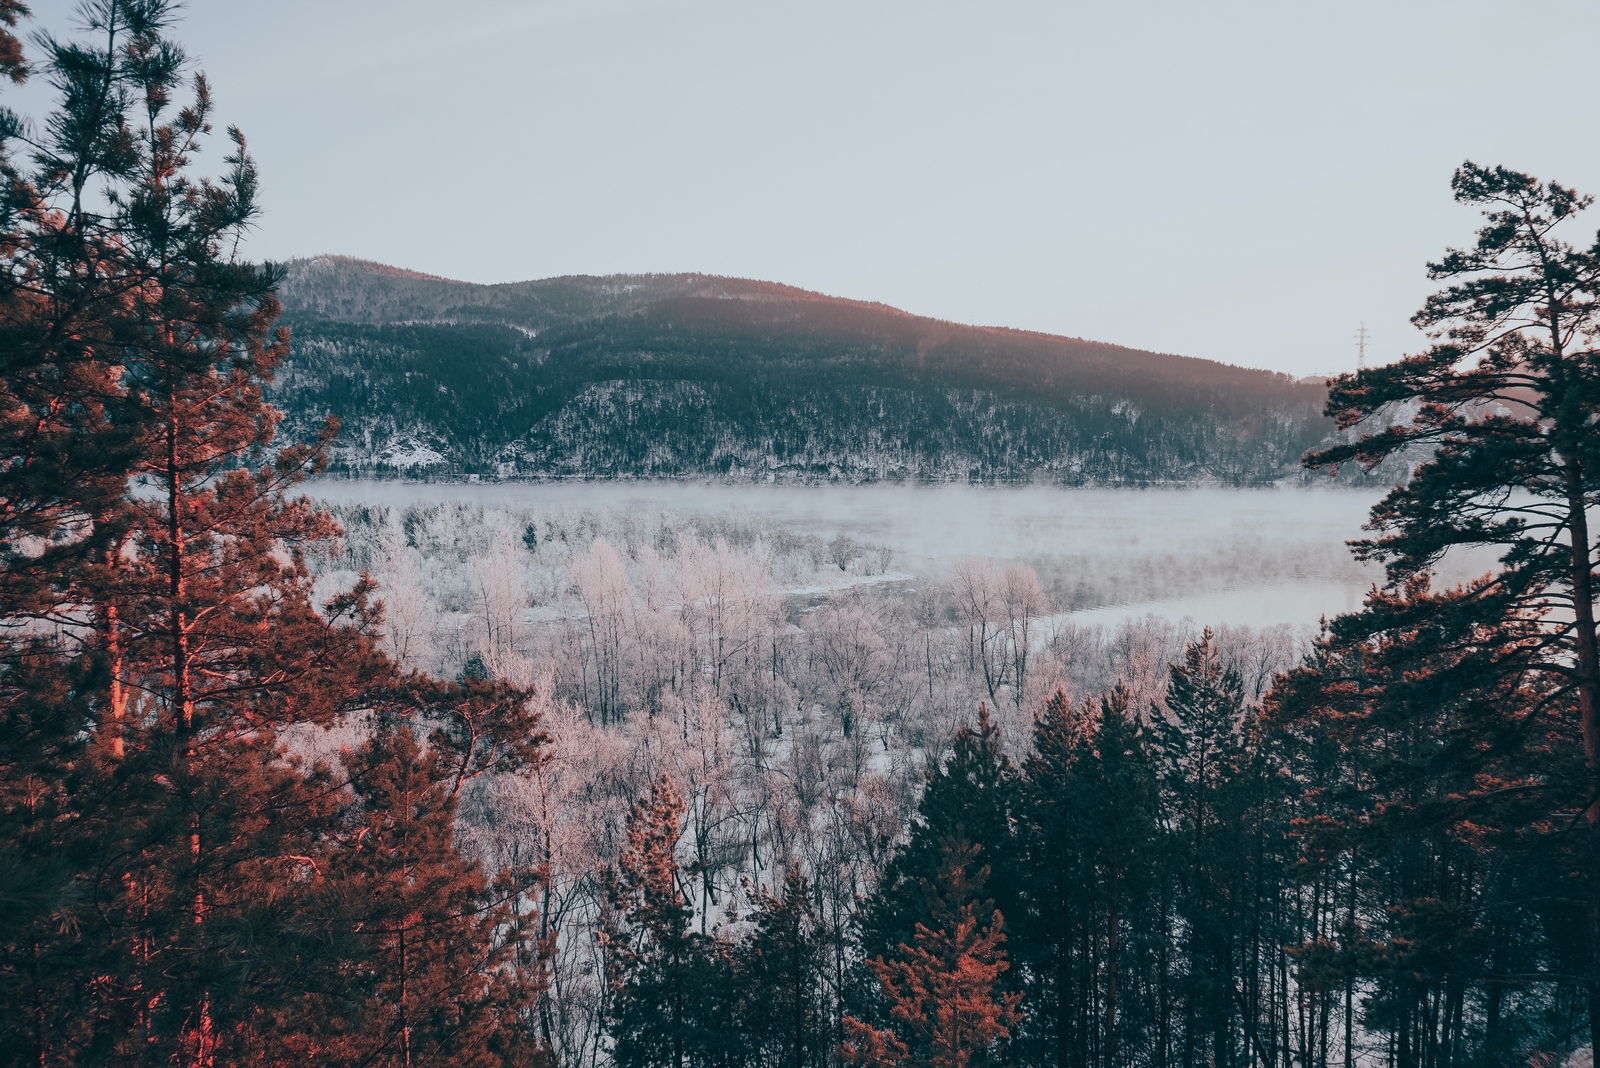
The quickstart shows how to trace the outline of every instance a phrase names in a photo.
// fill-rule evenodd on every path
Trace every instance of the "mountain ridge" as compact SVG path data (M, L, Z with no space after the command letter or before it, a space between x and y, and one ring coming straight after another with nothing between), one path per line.
M604 275L569 274L511 282L475 283L345 255L324 254L292 259L282 264L288 271L287 288L279 291L287 314L298 316L313 315L321 309L317 303L304 300L310 276L332 269L354 270L370 277L394 277L418 282L437 283L464 291L500 292L567 283L609 283L616 279L635 286L643 282L682 279L709 286L738 287L747 291L716 296L720 299L774 301L781 297L799 301L841 305L884 312L904 319L924 322L960 330L1074 343L1137 352L1275 376L1302 382L1307 379L1275 370L1159 350L1143 349L1073 335L1055 334L1042 330L991 324L973 324L905 310L889 303L829 294L780 282L698 272L622 272ZM393 320L378 317L359 320L375 323Z
M1331 428L1320 412L1325 389L1278 372L1013 328L961 324L772 282L691 273L561 277L490 285L468 283L343 256L290 261L280 295L295 341L274 397L295 425L334 413L352 430L336 452L335 467L375 472L425 463L436 471L528 477L679 477L744 472L775 477L1134 483L1188 481L1261 482L1279 479Z

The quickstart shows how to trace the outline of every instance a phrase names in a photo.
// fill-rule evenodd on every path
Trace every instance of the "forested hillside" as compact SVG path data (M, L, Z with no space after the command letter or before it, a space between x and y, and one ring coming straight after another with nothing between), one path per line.
M708 458L799 457L901 458L909 475L1259 478L1321 428L1304 412L1317 393L1271 375L1073 341L963 328L765 285L704 279L569 280L487 289L334 262L324 304L293 353L277 328L280 286L305 310L304 279L233 255L259 217L257 169L236 130L221 173L202 180L188 165L214 123L207 83L187 83L170 0L88 0L73 41L32 33L22 4L0 0L0 81L38 71L57 100L30 128L1 113L0 308L0 1066L423 1068L1582 1068L1600 1045L1600 640L1593 519L1600 494L1600 237L1569 224L1592 200L1520 172L1463 163L1451 180L1457 202L1483 212L1474 245L1428 265L1440 287L1414 319L1437 340L1426 352L1333 381L1330 405L1341 433L1307 465L1406 466L1353 549L1386 571L1361 608L1306 635L1134 620L1107 631L1065 610L1027 565L964 556L943 576L891 572L893 546L795 533L742 515L351 502L333 511L307 494L330 440L283 436L267 383L308 423L337 383L369 464L452 403L476 417L439 449L514 431L513 472L590 471L693 470ZM1488 574L1448 588L1439 576L1462 547L1494 555ZM614 411L583 439L573 399L604 386ZM402 304L439 323L380 322Z
M690 275L580 277L481 287L350 260L326 257L292 264L282 291L294 343L273 398L301 431L335 414L345 429L334 452L334 467L357 471L423 469L530 477L670 477L714 474L749 479L952 480L1135 484L1198 480L1251 484L1279 479L1328 433L1324 387L1274 373L1048 335L947 323L768 283Z

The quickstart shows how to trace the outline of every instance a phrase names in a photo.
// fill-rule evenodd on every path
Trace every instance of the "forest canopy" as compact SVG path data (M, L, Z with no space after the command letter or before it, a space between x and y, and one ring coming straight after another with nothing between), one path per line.
M1453 176L1456 200L1484 214L1474 242L1429 266L1441 289L1416 316L1434 340L1426 352L1331 383L1332 445L1301 415L1255 423L1225 396L1201 396L1208 423L1156 412L1193 383L1149 382L1140 411L1097 399L1028 409L1028 433L1084 434L1084 412L1123 420L1100 455L1130 482L1192 462L1250 480L1310 445L1309 467L1405 468L1353 551L1386 569L1363 608L1306 635L1137 621L1108 631L1064 617L1030 568L974 558L904 594L884 590L891 547L787 537L732 521L317 505L304 491L340 439L340 425L273 407L311 353L423 351L464 392L553 361L606 381L660 359L761 409L832 359L851 368L828 388L883 415L908 374L928 398L991 391L967 413L978 430L1004 423L1010 397L1067 388L1022 358L1032 339L926 343L927 321L780 293L762 302L604 292L605 315L582 321L587 284L464 297L460 307L539 306L538 337L485 321L454 328L303 321L301 346L279 322L286 271L237 256L241 234L260 221L259 176L242 132L215 133L211 89L182 53L168 0L85 0L74 39L29 34L25 6L0 0L0 75L44 80L54 109L0 120L0 900L0 1060L18 1064L570 1065L574 1068L978 1068L1457 1068L1560 1063L1593 1045L1600 1018L1600 736L1592 513L1600 502L1600 244L1580 229L1589 198L1518 172L1466 163ZM773 365L734 384L705 352L758 334ZM1495 568L1460 587L1436 584L1438 566L1464 547L1493 552ZM442 281L390 272L391 288L434 317ZM616 429L600 409L567 415L601 437ZM810 426L803 405L771 425ZM1298 386L1272 379L1297 412Z
M1045 482L1064 485L1263 484L1291 475L1301 453L1325 441L1324 385L1272 372L1038 333L954 324L769 283L691 275L583 277L477 287L331 256L289 264L283 291L295 338L274 398L298 427L336 413L351 432L332 454L335 470L370 474L422 469L523 478L728 477L736 480Z

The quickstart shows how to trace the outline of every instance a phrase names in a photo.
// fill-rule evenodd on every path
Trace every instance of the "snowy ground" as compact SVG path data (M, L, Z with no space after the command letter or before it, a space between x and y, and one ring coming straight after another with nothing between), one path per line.
M607 899L596 873L614 864L631 805L669 774L687 798L682 859L697 872L695 912L715 928L748 900L747 886L772 886L790 864L810 873L825 922L847 924L915 810L929 759L986 706L1013 760L1027 756L1036 711L1059 690L1082 704L1120 684L1140 715L1159 716L1169 668L1205 625L1252 700L1303 655L1319 617L1354 609L1378 573L1353 562L1343 542L1357 535L1375 494L1332 490L1078 490L949 486L793 487L673 483L465 484L327 481L308 487L347 525L344 545L314 562L323 593L348 589L361 571L373 575L384 603L384 647L400 664L451 679L473 668L532 688L549 742L544 763L524 775L479 778L463 795L465 838L491 869L531 849L549 861L560 1025L554 1040L564 1060L590 1064L599 1043L604 964L593 930ZM334 759L350 737L335 732L299 742L306 756Z
M1353 561L1344 542L1362 535L1361 526L1378 494L1369 490L1282 488L1248 489L1065 489L1050 487L775 486L672 482L516 483L446 483L324 480L311 486L312 495L336 503L402 507L415 504L462 503L517 510L623 512L647 509L741 517L801 534L831 539L841 534L892 548L894 576L874 576L874 582L914 577L937 582L961 556L985 556L999 564L1024 563L1037 571L1054 606L1084 621L1111 625L1152 613L1176 620L1255 626L1315 624L1320 617L1354 610L1381 572ZM1480 558L1445 568L1445 578L1456 580L1486 571L1490 561Z

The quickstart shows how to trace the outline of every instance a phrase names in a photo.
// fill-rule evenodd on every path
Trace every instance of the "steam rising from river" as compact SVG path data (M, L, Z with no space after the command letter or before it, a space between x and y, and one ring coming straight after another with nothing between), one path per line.
M1080 620L1110 625L1149 613L1211 625L1314 625L1320 617L1355 610L1382 569L1354 561L1344 542L1363 536L1362 525L1379 494L1371 490L1284 488L1067 489L1052 487L907 486L893 485L792 487L656 482L446 484L331 480L314 484L311 493L333 504L393 507L463 504L535 517L594 515L596 526L631 526L714 517L720 522L831 540L841 536L890 550L894 569L926 582L946 580L957 560L968 555L1032 567L1054 607ZM1478 556L1443 568L1443 580L1456 581L1486 571L1492 561Z

